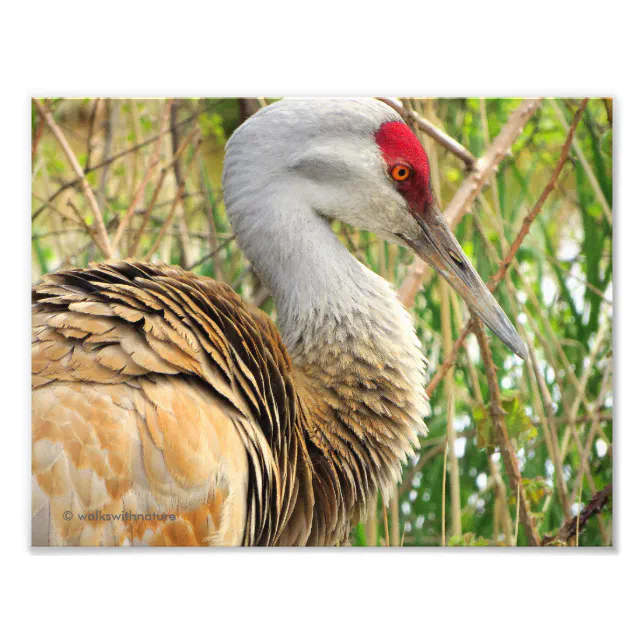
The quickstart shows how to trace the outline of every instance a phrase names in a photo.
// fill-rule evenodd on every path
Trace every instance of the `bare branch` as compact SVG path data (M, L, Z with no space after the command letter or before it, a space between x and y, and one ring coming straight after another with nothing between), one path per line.
M573 538L578 537L579 532L585 527L591 517L599 514L612 496L613 488L612 483L608 485L593 495L589 502L579 514L566 522L554 537L545 536L543 540L543 545L569 544Z

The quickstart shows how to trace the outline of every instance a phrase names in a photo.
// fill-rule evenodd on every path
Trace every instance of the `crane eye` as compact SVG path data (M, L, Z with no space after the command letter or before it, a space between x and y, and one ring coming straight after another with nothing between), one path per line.
M403 181L407 179L411 176L411 168L404 164L396 164L391 168L390 173L392 178L396 181Z

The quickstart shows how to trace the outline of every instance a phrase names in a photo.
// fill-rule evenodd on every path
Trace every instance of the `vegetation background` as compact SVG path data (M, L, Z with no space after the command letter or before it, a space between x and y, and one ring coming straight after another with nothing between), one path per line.
M336 223L338 236L361 261L402 289L402 298L408 300L430 368L431 410L421 451L407 467L392 503L354 531L353 545L525 545L529 543L608 545L612 543L611 485L612 479L612 102L607 99L536 100L528 114L521 99L404 99L396 103L426 146L433 170L433 187L445 211L453 205L455 234L484 280L491 279L508 255L513 259L495 295L528 344L532 359L524 364L493 337L482 344L468 334L452 368L446 368L469 314L454 293L431 271L422 281L409 251ZM273 314L273 302L236 245L223 207L220 182L225 142L238 124L268 101L264 99L35 99L32 114L32 268L34 284L47 272L100 260L114 247L120 256L167 262L228 282L245 298ZM512 242L527 231L516 253L512 256ZM470 202L457 207L464 192ZM497 376L489 376L491 360Z

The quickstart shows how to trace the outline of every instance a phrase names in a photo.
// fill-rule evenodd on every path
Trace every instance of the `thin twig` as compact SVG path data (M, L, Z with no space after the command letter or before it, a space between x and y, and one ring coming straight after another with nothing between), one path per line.
M119 114L119 110L116 103L117 99L105 99L106 117L104 121L103 154L103 161L110 157L112 147L113 133L117 126L116 122ZM106 196L107 188L107 181L109 168L106 164L102 169L97 192L97 200L102 209L108 201Z
M150 248L145 255L144 261L149 261L160 245L166 233L170 227L173 221L175 212L185 190L186 186L185 182L179 186L174 200L169 212L159 232L157 237ZM186 138L175 154L175 157L179 157L197 130L193 130ZM196 148L200 145L201 139L198 137L194 144ZM191 163L196 158L196 154L192 154Z
M157 141L145 174L124 217L121 219L113 239L113 247L117 249L121 239L134 213L135 209L142 197L146 187L151 178L158 163L161 150L162 132L166 129L173 100L169 99L162 116L160 131Z
M32 166L33 166L37 151L39 143L41 139L44 130L45 120L42 118L40 118L33 136L32 143Z
M76 218L74 219L75 223L80 223L83 227L86 233L87 233L91 236L91 230L89 226L86 222L82 215L79 211L74 204L70 198L67 203L68 207L75 213ZM60 214L63 215L62 211Z
M219 246L195 262L190 266L186 267L186 270L191 271L198 266L212 257L214 258L220 251L224 249L235 239L235 235L233 235L223 241Z
M178 105L176 102L171 105L170 112L171 142L171 147L174 160L172 165L177 189L182 186L184 187L181 191L181 195L177 209L177 217L179 225L179 244L181 255L180 264L185 267L191 263L187 220L185 214L185 181L181 168L178 152L180 146L179 141L179 129L177 123Z
M87 138L86 159L84 167L84 173L88 174L90 166L93 147L94 130L96 117L99 103L101 99L96 97L93 102L89 122L88 133Z
M577 140L573 137L573 147L586 174L590 184L609 224L612 224L613 216L612 211L606 199L599 183L585 155L581 146ZM549 100L559 120L564 128L569 128L564 114L554 98Z
M157 205L157 201L169 168L166 166L161 170L150 201L144 214L139 228L131 241L127 255L130 257L135 257L139 245L145 230L149 223L153 210ZM169 203L174 203L174 199Z
M93 214L93 218L92 235L104 256L108 259L112 257L113 253L102 216L95 196L77 159L66 139L61 129L57 125L49 111L39 99L34 98L33 101L42 118L43 118L57 140L80 182L85 195Z
M198 154L199 167L197 172L201 191L204 195L204 201L208 230L208 237L211 255L213 259L213 266L215 279L222 280L223 274L221 263L218 256L218 244L215 218L215 214L212 207L211 196L206 176L206 171L201 153Z
M132 241L128 250L128 255L132 257L136 255L137 250L142 238L143 233L149 222L153 210L157 204L158 198L166 177L174 162L183 152L187 146L198 133L198 128L194 128L186 137L174 156L172 158L169 163L164 166L160 172L151 200L145 212L140 226ZM176 194L170 203L172 216L175 216L173 211L177 204ZM165 234L165 227L162 232ZM185 190L185 184L182 189ZM168 223L166 228L171 224Z
M170 128L166 128L163 132L149 138L138 144L114 154L86 170L84 174L88 174L104 167L125 156L133 153L157 141L159 137L169 132ZM76 178L61 185L55 193L49 197L48 201L32 214L32 222L63 192L68 189L72 188L80 182L80 178ZM208 110L201 110L181 121L177 126L182 126L195 120L201 114Z

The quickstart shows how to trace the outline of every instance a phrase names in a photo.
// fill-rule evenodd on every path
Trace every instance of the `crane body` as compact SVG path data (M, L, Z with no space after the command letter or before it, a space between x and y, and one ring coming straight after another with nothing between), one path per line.
M226 209L239 244L276 300L277 326L264 312L245 302L227 285L173 267L121 260L53 273L33 289L33 545L334 545L346 542L352 527L372 511L379 491L385 502L426 430L425 362L410 318L392 286L357 261L335 236L328 221L335 218L411 248L440 272L500 338L519 355L525 353L519 336L487 290L443 220L430 188L430 170L421 144L393 110L377 100L282 101L260 111L237 130L227 147L223 184Z

